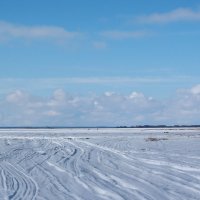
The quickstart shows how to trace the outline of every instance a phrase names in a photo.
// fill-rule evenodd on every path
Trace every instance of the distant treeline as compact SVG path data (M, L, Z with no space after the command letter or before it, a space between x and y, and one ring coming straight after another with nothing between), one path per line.
M82 127L76 126L78 127L57 126L53 127L49 126L33 127L28 126L30 127L19 126L15 127L14 126L0 127L0 129L69 129L84 128L88 129L89 128L200 128L200 125L137 125L133 126L87 126Z
M119 126L116 128L200 128L200 125L137 125L135 126Z

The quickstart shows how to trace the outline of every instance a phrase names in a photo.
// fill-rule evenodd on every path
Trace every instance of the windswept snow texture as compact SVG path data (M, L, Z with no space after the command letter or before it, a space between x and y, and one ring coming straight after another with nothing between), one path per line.
M200 200L200 129L117 129L0 129L0 199L5 200L107 200Z

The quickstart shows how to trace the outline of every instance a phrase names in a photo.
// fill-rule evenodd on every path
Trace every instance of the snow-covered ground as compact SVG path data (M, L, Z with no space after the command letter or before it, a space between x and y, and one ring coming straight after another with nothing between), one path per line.
M0 129L0 200L30 200L34 199L39 200L114 200L200 200L200 129L117 129Z

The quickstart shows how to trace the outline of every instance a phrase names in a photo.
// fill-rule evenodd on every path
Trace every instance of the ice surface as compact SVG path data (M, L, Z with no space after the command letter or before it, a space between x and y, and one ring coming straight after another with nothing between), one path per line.
M91 129L0 129L0 200L33 200L31 199L40 200L200 200L200 130L196 128L174 129L103 129L89 128Z

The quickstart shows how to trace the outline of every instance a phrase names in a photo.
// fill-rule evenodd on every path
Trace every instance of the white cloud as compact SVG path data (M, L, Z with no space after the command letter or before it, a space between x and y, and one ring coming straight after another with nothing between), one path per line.
M12 78L0 78L0 94L3 90L5 93L7 87L8 88L12 88L17 89L17 88L30 89L29 85L30 87L31 85L31 89L35 89L38 90L38 88L43 89L49 89L62 88L66 85L73 84L94 84L98 85L109 84L118 84L122 85L139 84L165 83L180 82L190 82L194 80L198 80L198 77L182 76L160 77L153 76L151 77L129 77L125 76L123 77L77 77L55 78L38 78L34 79Z
M191 92L195 95L196 95L200 94L200 84L198 85L197 85L192 88L191 87Z
M52 96L46 98L37 96L37 97L22 91L18 90L4 96L0 102L0 126L61 126L82 126L111 125L115 126L122 125L153 124L198 124L200 116L200 95L199 84L191 88L183 90L177 93L173 98L166 100L157 100L151 97L147 96L140 92L133 92L127 95L120 94L108 91L101 95L89 95L85 96L77 95L71 95L60 89L53 92Z
M142 99L144 98L144 94L136 92L132 92L129 96L130 99L134 99L141 98L139 99L143 98Z
M18 38L25 39L50 39L63 40L67 39L67 40L75 38L81 35L79 32L68 31L62 27L52 26L29 26L14 24L2 21L0 21L0 39L3 40L14 39Z
M58 101L64 101L65 100L67 95L66 95L65 91L61 89L56 89L58 90L55 90L53 94L53 98Z
M172 22L187 21L200 21L200 11L195 11L191 9L187 8L179 8L174 10L173 10L169 12L161 13L155 13L148 15L141 16L136 18L135 20L138 22L143 23L168 23Z
M114 95L116 93L113 92L107 91L103 94L108 97Z
M44 112L44 115L48 116L53 117L59 116L61 114L58 112L53 110L49 110L49 111Z
M133 39L142 37L152 35L152 33L145 31L124 31L114 30L110 30L108 31L104 31L100 33L101 36L111 39Z
M93 43L93 47L96 49L105 49L107 46L106 42L102 41L94 41Z
M21 103L28 98L27 94L26 94L19 90L18 90L14 91L14 92L9 94L8 96L7 94L6 100L7 102L14 103Z
M50 98L38 97L28 95L22 91L18 90L7 95L0 103L0 112L3 116L0 122L1 126L19 125L24 126L30 125L37 126L46 125L57 126L61 125L72 126L97 125L120 125L122 120L122 123L131 124L134 117L138 119L142 119L142 117L137 113L141 112L145 115L144 111L148 113L148 109L156 103L151 101L148 98L141 94L133 99L128 96L114 93L112 92L105 92L105 94L99 95L84 96L70 95L62 90L56 90ZM18 103L19 101L24 103L20 104ZM24 97L27 99L24 101Z

